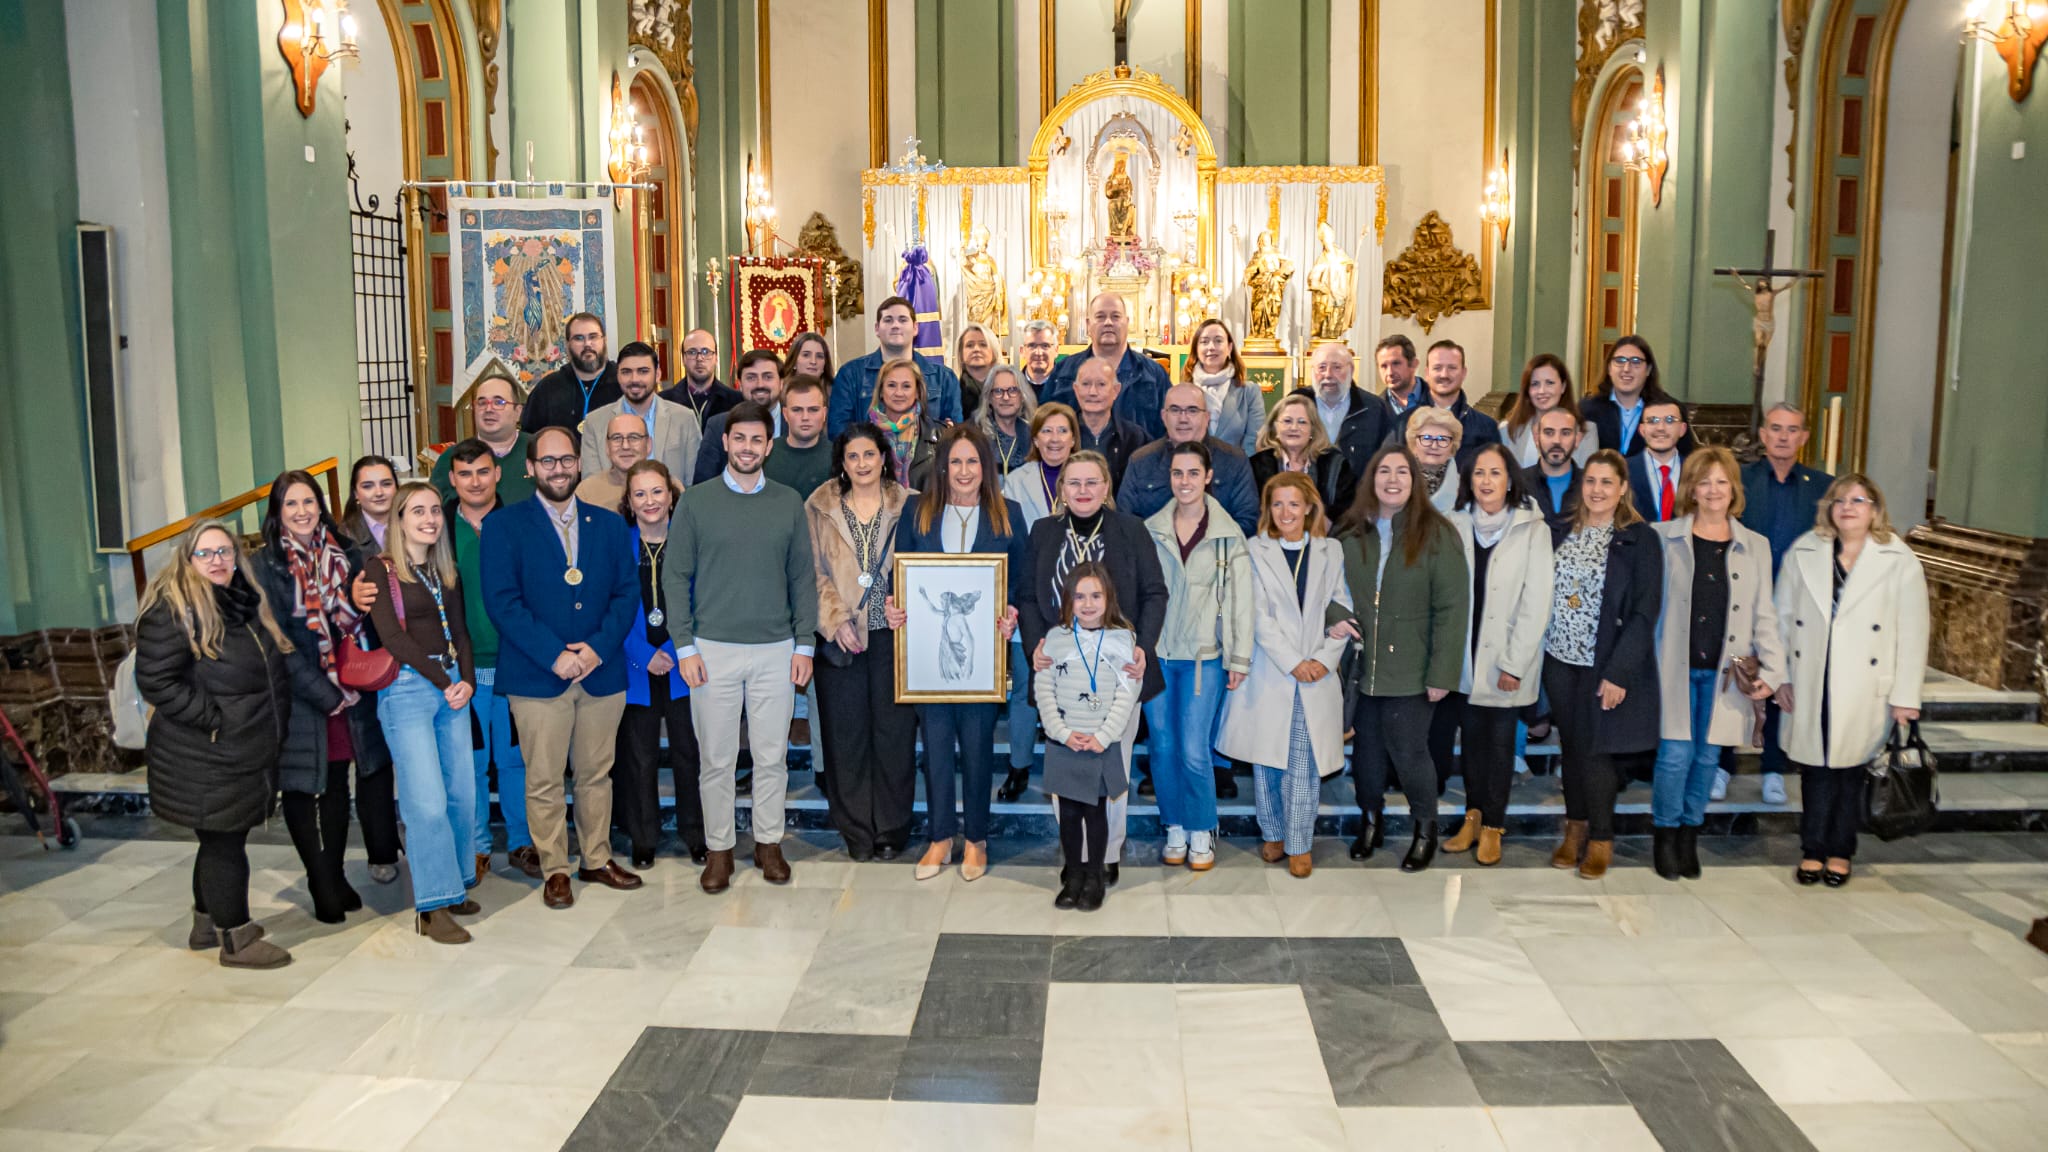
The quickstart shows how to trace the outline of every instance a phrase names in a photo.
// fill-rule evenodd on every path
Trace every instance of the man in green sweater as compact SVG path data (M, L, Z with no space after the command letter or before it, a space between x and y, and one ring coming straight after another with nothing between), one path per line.
M670 636L677 646L679 669L690 689L691 714L700 745L700 787L709 856L699 882L705 893L724 892L731 882L736 841L735 782L742 711L747 716L753 767L754 862L769 883L788 883L791 870L782 852L788 735L795 693L811 679L816 623L816 579L802 496L762 474L772 448L773 416L765 406L749 400L727 413L724 429L725 467L718 475L690 487L679 501L673 519L663 580Z
M533 495L534 484L525 464L528 435L520 429L523 401L515 382L501 377L492 377L475 384L470 393L470 403L476 431L475 439L487 445L498 465L497 496L500 502L508 505ZM452 447L437 459L430 473L430 480L445 499L452 499L456 491L451 479Z
M815 376L797 375L787 381L782 395L781 410L784 422L784 434L776 439L763 470L769 479L794 489L800 498L806 499L831 476L832 446L825 436L828 398L826 385Z

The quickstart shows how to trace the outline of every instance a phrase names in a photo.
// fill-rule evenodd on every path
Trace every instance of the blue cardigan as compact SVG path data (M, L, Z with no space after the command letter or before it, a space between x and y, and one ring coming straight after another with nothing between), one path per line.
M500 508L487 517L482 537L481 572L486 612L501 636L496 688L500 695L553 698L570 686L553 672L553 663L572 641L588 643L602 662L582 683L586 692L594 696L614 695L626 690L625 634L641 610L636 566L625 520L613 512L577 499L581 583L572 587L563 581L567 560L559 535L537 495Z
M645 621L646 606L643 589L635 599L641 614L627 629L624 642L627 671L627 704L646 706L652 702L646 675L647 666L657 652L665 653L679 666L679 657L672 639L665 639L658 649L649 643ZM639 526L635 524L630 527L631 538L630 563L635 575L636 589L638 585L637 571L642 553L642 544ZM672 666L668 679L671 700L688 696L688 687L677 666Z
M1018 502L1005 498L1004 502L1010 521L1010 533L1006 536L997 536L987 515L979 518L972 551L979 553L1002 553L1007 555L1008 604L1021 607L1023 592L1029 587L1031 576L1028 550L1029 528ZM918 525L921 497L913 497L904 507L896 533L896 554L944 552L942 540L943 518L936 518L930 532L919 532Z

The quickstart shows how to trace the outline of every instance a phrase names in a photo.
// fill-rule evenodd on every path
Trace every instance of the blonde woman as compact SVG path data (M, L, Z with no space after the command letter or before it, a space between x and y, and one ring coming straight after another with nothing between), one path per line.
M443 944L467 943L470 935L452 916L474 914L480 909L465 893L477 880L473 847L475 780L469 703L475 691L475 673L459 578L438 493L430 484L414 481L401 486L394 500L384 553L366 562L365 570L377 590L370 616L385 646L401 665L398 678L380 693L379 719L393 755L400 811L405 823L418 933Z
M1257 437L1250 463L1254 484L1261 493L1272 478L1284 471L1305 474L1312 482L1322 500L1327 516L1333 521L1347 511L1357 480L1343 452L1332 444L1310 393L1294 393L1282 398L1269 413Z
M1405 444L1418 461L1421 472L1416 481L1432 505L1442 514L1453 510L1462 483L1456 458L1463 441L1463 425L1455 414L1447 409L1427 406L1414 412L1405 423Z
M267 819L276 790L277 763L288 725L293 695L284 654L291 651L258 584L249 576L240 544L226 524L209 518L196 524L179 539L176 557L152 578L139 603L135 670L138 692L152 708L145 745L151 808L160 819L193 830L199 842L193 873L194 916L187 944L194 951L219 947L221 964L228 967L276 968L292 961L288 951L261 939L264 929L249 918L247 833Z
M1820 503L1814 529L1794 542L1781 565L1774 606L1791 655L1785 684L1775 694L1786 719L1779 728L1782 746L1801 773L1802 800L1800 884L1846 885L1855 848L1861 789L1860 767L1877 754L1892 726L1919 720L1929 634L1929 607L1922 563L1891 526L1881 490L1863 474L1850 473L1835 480Z
M1000 344L994 333L986 324L971 322L962 328L957 338L953 363L959 366L958 380L964 422L976 422L982 410L988 381L993 370L1000 361Z

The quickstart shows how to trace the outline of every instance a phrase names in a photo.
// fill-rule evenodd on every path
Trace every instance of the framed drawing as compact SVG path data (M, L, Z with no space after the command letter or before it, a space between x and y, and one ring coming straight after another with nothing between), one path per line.
M1269 411L1276 402L1294 389L1296 376L1295 358L1284 355L1243 355L1247 382L1260 389L1265 408Z
M1000 639L998 626L1007 604L1008 576L1006 554L903 553L894 562L894 597L908 617L897 639L895 657L896 700L901 703L941 703L1002 702L1008 695L1007 644Z

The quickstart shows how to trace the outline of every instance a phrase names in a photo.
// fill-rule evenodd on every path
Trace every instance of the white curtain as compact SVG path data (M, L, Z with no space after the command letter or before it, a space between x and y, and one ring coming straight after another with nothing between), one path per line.
M1197 158L1192 148L1183 156L1174 138L1183 125L1163 104L1128 96L1109 96L1084 104L1060 126L1070 141L1064 152L1049 158L1044 209L1067 213L1059 246L1061 253L1071 257L1102 242L1107 217L1099 183L1109 167L1103 163L1091 187L1089 166L1105 129L1118 120L1113 132L1121 133L1134 124L1143 147L1143 157L1134 157L1129 168L1138 215L1137 224L1141 240L1172 253L1181 252L1185 238L1173 217L1180 212L1198 212ZM1156 172L1150 168L1156 156Z
M1330 182L1328 218L1338 245L1356 264L1356 313L1349 344L1363 360L1377 339L1382 288L1383 253L1374 229L1380 185L1363 182ZM1274 242L1282 255L1293 262L1294 272L1287 285L1276 335L1288 353L1306 353L1311 333L1311 314L1306 277L1321 251L1317 233L1318 193L1324 182L1316 181L1280 184L1280 231ZM1269 226L1268 183L1219 182L1217 189L1217 272L1225 291L1222 314L1242 339L1249 322L1249 300L1241 280L1259 233Z
M958 334L968 321L960 274L965 239L961 234L962 207L967 191L972 190L971 229L990 231L989 246L1005 285L1014 331L1021 296L1020 287L1030 269L1029 185L1023 182L927 185L923 239L929 251L940 303L942 329L949 363ZM864 291L870 307L893 294L903 266L902 255L913 236L918 188L904 183L874 186L875 228L873 243L864 249Z

